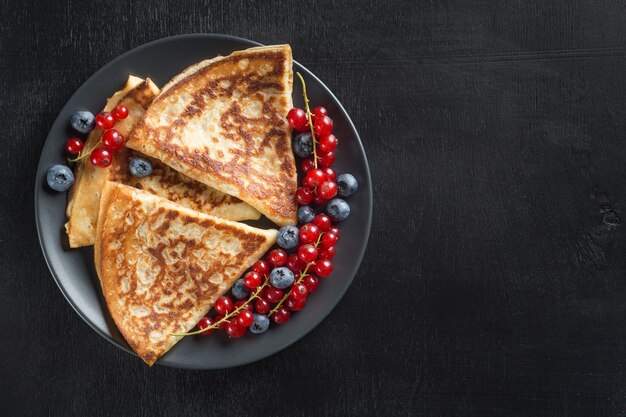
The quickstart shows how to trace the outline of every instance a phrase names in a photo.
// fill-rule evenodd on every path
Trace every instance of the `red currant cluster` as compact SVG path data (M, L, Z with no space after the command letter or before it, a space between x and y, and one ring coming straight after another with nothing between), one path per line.
M332 260L336 252L335 246L341 233L328 214L324 213L315 214L310 207L303 207L307 214L300 222L306 222L299 227L285 226L279 233L279 239L283 229L291 229L279 245L293 252L288 254L283 248L276 248L269 252L265 258L257 261L231 291L232 297L225 295L218 299L214 307L214 315L200 319L196 330L182 335L211 334L217 329L223 329L232 338L238 338L244 335L248 329L253 333L264 333L272 320L275 324L283 324L289 320L292 313L303 309L306 304L308 295L314 292L319 286L319 278L329 277L333 270ZM302 160L302 170L305 174L300 188L296 191L298 203L305 206L312 202L321 205L336 195L338 190L335 171L330 167L334 161L338 139L332 134L333 122L325 108L317 107L310 113L304 80L299 75L302 80L306 110L295 108L288 113L288 122L298 133L311 129L312 147L312 156ZM289 277L287 282L275 280L275 276Z
M120 132L114 129L116 121L125 119L129 113L128 107L123 104L119 104L111 113L107 112L101 112L95 118L95 125L104 131L99 142L95 144L93 148L84 152L84 142L80 139L76 137L70 138L66 143L65 148L68 154L77 156L70 162L75 162L89 156L92 164L97 167L107 167L111 165L114 156L116 152L123 148L124 144L124 137ZM102 146L99 146L101 141Z

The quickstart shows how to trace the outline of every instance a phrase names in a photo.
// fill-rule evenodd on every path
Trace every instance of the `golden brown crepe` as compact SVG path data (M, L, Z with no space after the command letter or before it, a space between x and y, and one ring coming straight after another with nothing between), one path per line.
M196 210L233 220L259 219L260 215L258 211L240 200L191 179L156 160L152 160L153 166L153 174L143 179L137 179L130 175L128 164L131 157L140 154L125 147L116 154L113 164L107 168L95 168L87 157L77 163L75 175L76 182L70 191L66 213L69 219L66 225L70 247L93 245L101 190L106 180L113 180L146 190ZM159 92L158 87L149 79L144 80L138 77L130 76L124 88L113 95L108 101L104 111L110 111L121 102L129 108L129 114L127 118L116 123L115 127L126 139L137 123L144 115L146 109ZM103 130L95 128L88 137L85 148L90 150L100 139Z
M292 57L289 45L278 45L252 48L201 62L188 68L169 82L152 104L129 138L127 146L159 160L194 179L247 202L278 225L295 224L297 207L295 195L297 184L295 163L291 147L291 130L285 118L292 105Z
M95 263L109 311L118 328L130 346L150 366L182 338L171 334L189 332L212 307L217 299L226 292L240 275L265 253L276 240L277 230L263 230L197 212L150 193L117 183L107 181L103 189L95 243Z

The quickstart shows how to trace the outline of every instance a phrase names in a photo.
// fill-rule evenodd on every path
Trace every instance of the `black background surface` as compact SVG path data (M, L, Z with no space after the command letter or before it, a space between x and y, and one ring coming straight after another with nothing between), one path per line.
M0 111L2 123L0 201L2 212L0 244L0 415L98 416L245 415L297 416L312 415L529 416L617 416L626 415L626 236L622 219L626 202L626 4L620 0L582 1L497 1L273 2L225 1L45 2L0 0ZM58 111L77 87L97 69L128 49L164 36L196 32L228 33L266 43L290 42L296 59L320 77L345 105L362 137L372 169L375 203L371 240L361 270L341 303L317 329L288 349L259 363L229 370L198 372L156 367L152 369L103 340L78 317L61 295L46 267L36 238L32 187L40 150Z

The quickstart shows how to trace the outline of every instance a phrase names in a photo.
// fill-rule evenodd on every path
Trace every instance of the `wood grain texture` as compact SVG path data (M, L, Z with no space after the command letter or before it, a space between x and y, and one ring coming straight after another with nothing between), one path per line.
M188 416L205 415L330 416L364 415L437 416L626 416L626 234L622 220L626 207L626 8L620 0L382 1L259 2L255 1L23 1L0 0L0 113L3 121L0 250L0 415ZM79 318L63 298L47 270L35 234L32 185L40 150L58 111L77 87L97 69L128 49L165 36L196 32L228 33L267 43L290 42L296 59L317 74L344 104L361 134L370 159L376 200L371 240L361 270L341 303L317 329L287 350L250 366L214 372L194 372L157 367L152 369L104 341Z

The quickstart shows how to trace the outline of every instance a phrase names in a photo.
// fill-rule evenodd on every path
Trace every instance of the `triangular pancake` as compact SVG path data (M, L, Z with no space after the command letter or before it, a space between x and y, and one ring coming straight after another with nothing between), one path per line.
M154 173L143 179L135 179L127 168L131 157L140 154L125 147L116 154L113 164L107 168L95 168L86 157L77 163L75 175L76 181L70 192L66 213L69 219L66 225L70 247L93 245L101 190L106 180L112 180L146 190L196 210L233 220L259 219L260 213L249 205L238 199L193 180L157 160L152 160ZM129 117L116 123L115 128L127 139L134 127L143 116L146 109L159 92L158 87L149 79L144 80L138 77L130 76L124 88L113 95L108 101L104 111L110 111L121 102L129 108ZM100 139L102 130L96 128L89 134L85 147L90 150Z
M237 51L226 57L219 57L193 65L177 76L164 87L163 91L154 101L130 137L127 146L162 161L177 170L194 179L247 202L278 225L295 224L297 207L295 196L297 184L295 163L291 147L291 130L285 117L292 106L292 57L289 45L277 45Z
M218 298L225 293L240 276L275 243L277 231L257 229L244 224L221 219L192 210L147 192L113 182L107 182L103 190L95 246L95 262L106 302L113 320L130 346L149 366L182 338L170 335L189 331L205 316Z

